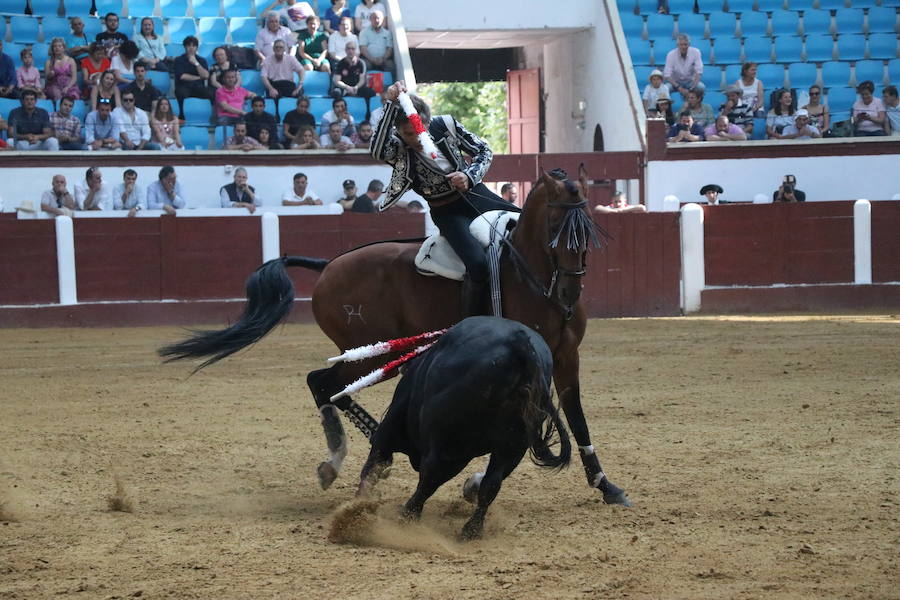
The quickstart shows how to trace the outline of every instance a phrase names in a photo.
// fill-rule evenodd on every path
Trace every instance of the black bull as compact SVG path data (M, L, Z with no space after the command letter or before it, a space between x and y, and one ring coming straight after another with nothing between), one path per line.
M489 465L477 488L477 509L461 531L464 538L475 538L481 535L487 510L499 491L503 480L514 470L529 449L533 462L539 466L558 469L567 465L571 457L571 447L567 433L552 402L550 385L553 371L552 354L542 337L518 322L492 317L471 317L459 323L442 336L433 347L410 364L397 387L391 404L373 438L372 448L362 471L358 495L366 495L385 468L391 464L394 451L407 454L414 469L419 472L418 487L403 509L409 517L418 518L428 498L443 484L460 473L473 458L490 453ZM554 455L549 448L557 430L560 440L560 455Z

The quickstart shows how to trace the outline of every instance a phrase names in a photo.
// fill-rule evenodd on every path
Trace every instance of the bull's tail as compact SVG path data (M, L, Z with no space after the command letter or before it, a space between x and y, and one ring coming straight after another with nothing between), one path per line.
M180 342L160 348L157 352L169 362L189 358L207 358L194 371L201 369L224 358L258 341L287 316L292 307L294 299L293 283L287 274L285 266L300 266L319 271L324 269L329 261L296 256L273 259L263 264L251 274L246 283L247 301L243 312L238 321L229 327L221 330L205 331L195 331L192 336Z
M538 466L558 470L568 466L571 460L572 448L567 430L559 415L559 409L553 403L549 377L536 368L532 380L525 384L524 389L527 395L523 410L523 417L528 433L531 461ZM557 436L560 449L559 454L554 454L550 448L556 444Z

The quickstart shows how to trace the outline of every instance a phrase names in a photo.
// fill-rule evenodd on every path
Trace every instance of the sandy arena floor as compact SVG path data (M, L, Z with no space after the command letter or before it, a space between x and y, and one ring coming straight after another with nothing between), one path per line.
M584 404L602 462L613 481L627 489L635 508L608 507L585 484L579 464L553 476L524 461L508 480L492 508L484 540L462 545L454 538L471 511L460 499L461 475L432 498L419 525L400 525L393 512L414 489L415 476L402 455L380 489L384 504L364 544L336 544L326 541L333 515L350 499L367 449L364 438L354 431L343 474L328 492L318 489L314 468L325 455L324 440L304 377L334 351L314 326L284 326L253 349L188 379L188 364L160 366L153 349L182 335L174 328L87 330L3 330L0 338L0 598L275 598L494 599L621 598L900 598L900 495L900 317L867 315L836 317L681 318L591 321L582 354ZM360 403L379 415L390 398L392 383L363 393ZM110 510L109 497L117 497L118 511Z

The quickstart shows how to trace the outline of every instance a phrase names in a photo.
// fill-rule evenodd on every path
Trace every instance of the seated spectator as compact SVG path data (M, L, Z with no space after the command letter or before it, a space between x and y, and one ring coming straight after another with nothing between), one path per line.
M124 150L161 150L160 145L151 141L151 131L148 116L146 112L136 107L134 94L127 92L122 94L122 105L112 111L112 117L119 123L121 145Z
M122 89L134 81L134 67L139 53L137 44L130 40L126 40L120 47L118 53L111 59L111 69L114 73L118 87Z
M112 105L108 99L102 98L98 101L98 108L87 115L85 121L85 140L89 150L117 150L121 148L120 136L121 132L120 124L112 115Z
M67 52L74 60L79 61L89 55L92 42L84 31L85 24L81 17L75 16L70 19L71 33L65 43L68 49Z
M669 14L669 4L668 0L657 0L657 14Z
M362 121L354 134L350 136L356 148L367 149L370 147L372 138L374 133L374 130L371 124L367 121Z
M607 214L608 213L646 213L646 206L641 204L629 205L626 195L621 191L616 191L613 196L609 206L602 205L598 205L594 207L595 212Z
M362 30L359 36L359 49L368 70L375 70L393 72L395 65L392 58L394 41L392 33L384 26L384 12L380 10L373 10L370 15L371 26Z
M75 184L75 200L78 210L111 210L112 206L112 190L108 185L104 184L101 171L98 167L89 167L86 172L85 179Z
M88 56L82 59L80 64L82 71L85 88L81 97L87 98L90 92L90 88L95 87L99 84L102 74L109 70L111 65L111 61L106 55L104 47L100 44L96 42L92 42L90 47Z
M20 57L22 61L22 65L16 71L17 86L20 94L25 90L29 90L34 92L38 98L44 99L44 86L40 72L34 65L32 50L26 47L20 51Z
M828 130L830 126L830 115L828 106L821 103L822 97L822 88L817 85L812 85L809 90L809 103L802 107L808 112L810 123L815 128L824 135Z
M148 209L155 210L162 210L171 215L175 214L177 209L184 208L187 202L180 184L177 180L177 174L172 166L164 166L159 170L158 180L150 184L147 189L147 203Z
M299 2L296 0L274 0L262 13L274 12L278 14L281 20L285 22L290 30L295 33L304 29L308 18L316 14L308 2Z
M685 34L679 34L677 38L677 47L669 52L666 57L664 71L664 76L669 88L670 95L677 91L685 98L689 91L698 90L702 91L706 88L700 80L703 72L703 63L699 49L690 46L690 37Z
M116 13L110 12L104 17L105 31L97 34L95 40L104 47L107 57L111 59L118 53L120 46L129 39L126 35L118 31L120 21Z
M258 31L255 41L255 50L259 58L261 66L274 52L273 44L277 40L281 39L289 50L292 47L295 39L290 29L280 24L279 16L277 12L270 11L266 16L266 25Z
M65 176L61 174L57 174L52 177L51 189L43 192L40 203L41 210L56 216L64 215L71 216L77 208L76 202L73 196L67 189L67 182Z
M659 117L664 118L668 127L670 127L675 124L676 120L675 115L672 109L672 102L670 98L666 97L662 97L657 100L656 109L656 113Z
M343 207L345 211L351 210L357 199L357 190L355 181L348 179L343 181L342 187L344 195L337 200L337 203Z
M328 34L319 30L320 21L318 17L313 15L308 18L306 29L298 33L298 43L295 50L296 56L306 70L316 70L330 73L331 65L327 57Z
M361 33L367 28L371 26L370 16L373 11L379 11L385 16L387 12L385 6L380 0L364 0L356 6L354 13L354 23L356 31ZM388 26L385 20L384 27Z
M265 101L262 97L256 96L251 103L251 112L245 115L244 120L247 126L247 134L258 141L265 146L271 149L277 149L281 147L277 142L278 125L275 116L265 111ZM260 132L264 130L270 135L265 143L260 139Z
M352 149L354 146L350 138L342 134L342 129L340 123L334 122L329 127L328 133L320 137L320 144L323 149L329 149L343 152Z
M356 213L375 213L379 199L384 190L384 185L382 181L373 178L368 185L366 193L357 197L355 201L351 206L350 211Z
M659 69L654 69L649 76L649 82L645 87L642 95L642 99L644 104L645 110L650 111L656 108L658 99L663 98L669 99L669 90L667 86L663 85L663 74Z
M326 32L330 34L340 29L340 23L345 18L351 19L350 26L352 32L352 15L347 0L331 0L331 7L326 9L323 22Z
M302 173L296 173L293 177L293 187L282 195L282 206L323 205L319 197L313 190L308 188L308 179L306 175Z
M224 145L224 149L229 150L236 150L249 151L265 149L263 145L255 139L247 135L247 125L242 121L235 123L233 135L227 138Z
M323 135L327 134L333 121L339 123L341 127L342 134L348 137L352 136L355 132L355 125L354 120L347 110L346 101L342 99L335 99L332 103L333 109L325 113L322 117L320 132Z
M17 98L18 94L16 87L16 69L12 58L3 52L3 40L0 36L0 97L11 98Z
M740 128L748 136L752 134L754 124L752 107L744 102L742 97L743 93L741 88L735 84L725 87L726 101L720 108L720 113L728 117L729 121Z
M210 75L207 63L204 58L197 55L198 41L195 36L187 36L183 42L185 53L175 59L173 67L175 79L175 95L179 105L179 119L184 119L184 99L190 97L212 100L215 93L207 87L206 82Z
M135 40L138 51L138 59L142 62L149 68L155 70L166 71L170 70L171 59L167 59L165 44L163 42L162 35L157 35L153 18L144 16L141 20L140 31Z
M807 110L803 109L799 109L795 114L795 123L785 127L782 132L781 139L798 139L805 140L822 137L820 131L814 126L810 124L810 119Z
M14 140L16 150L36 150L59 151L58 139L53 136L49 115L47 111L36 106L37 96L32 90L26 90L21 93L20 100L21 106L16 108L11 111L8 118L9 136Z
M126 169L123 174L123 183L119 184L115 186L112 193L113 201L113 210L128 210L127 216L132 217L136 216L137 212L147 208L147 202L145 190L137 184L138 173L132 169Z
M893 85L888 85L883 90L882 100L885 107L885 111L887 119L885 122L885 128L892 136L900 136L900 98L898 98L898 92L897 87Z
M273 138L268 129L260 129L258 140L265 150L266 149L273 150L282 149L281 144L276 140L278 139Z
M232 125L243 119L246 114L244 107L246 100L253 98L257 95L242 87L237 85L238 75L236 70L224 72L223 79L223 86L216 90L215 95L217 125Z
M703 129L698 125L693 122L693 118L690 112L682 112L679 117L679 121L676 125L671 126L667 134L667 140L669 143L678 142L689 142L704 141Z
M283 135L285 143L285 147L291 147L295 144L301 142L300 135L301 131L301 127L308 127L315 128L315 117L309 112L310 102L308 98L304 97L298 97L297 102L296 109L288 112L283 118Z
M346 52L345 48L347 43L354 42L358 48L359 41L356 35L352 33L352 20L349 17L341 19L339 29L329 34L328 47L328 58L331 64L335 65L346 56Z
M694 90L687 93L686 101L679 110L679 113L690 112L693 118L695 123L704 128L714 123L716 117L710 105L702 101L705 93L701 90Z
M885 127L886 115L885 107L881 99L874 97L874 84L870 81L864 81L857 86L858 99L852 106L852 120L855 136L883 136L887 134Z
M507 202L511 204L515 204L518 198L518 190L516 185L512 183L506 183L501 186L500 191L500 197Z
M776 95L778 101L769 112L767 116L767 134L770 139L781 139L781 135L784 128L794 122L794 115L795 109L792 95L790 90L780 90Z
M700 195L706 197L706 203L710 206L728 203L725 201L719 199L719 196L725 192L722 187L716 184L707 184L700 189Z
M251 214L255 212L256 207L261 206L261 201L256 195L255 188L248 183L248 174L246 169L242 167L237 167L234 172L234 178L233 182L220 188L220 199L221 207L226 208L232 207L239 208L246 208Z
M135 99L135 106L148 113L152 114L154 106L162 94L146 77L147 69L143 62L138 61L134 66L134 81L132 82L122 90L121 94L130 93L134 95Z
M730 123L728 116L723 114L718 117L714 123L705 128L704 135L706 141L743 141L747 139L746 135L740 127L734 124Z
M44 66L45 77L46 81L45 92L47 97L57 102L62 98L66 97L77 100L81 95L77 83L77 66L74 60L67 54L64 39L57 37L52 39L50 46L50 54Z
M385 110L385 106L387 99L387 91L389 86L385 86L381 94L380 94L382 101L381 106L377 107L373 112L372 110L369 120L373 128L377 128L378 123Z
M156 106L151 118L151 127L153 131L153 140L160 145L162 150L169 151L183 151L184 147L181 139L179 122L172 110L170 100L165 97L161 97L156 104Z
M261 79L269 97L274 99L296 97L302 95L303 78L306 71L295 57L286 53L286 46L283 40L278 39L273 44L273 55L264 62L260 70ZM295 72L299 78L299 84L294 84L294 76Z
M292 149L307 150L316 150L321 148L318 138L313 127L307 126L302 126L300 129L300 133L295 139L291 147Z
M805 202L805 194L803 191L796 189L796 177L793 175L785 175L782 184L773 194L773 202Z
M356 43L350 42L345 46L346 56L338 62L335 68L331 94L333 98L339 99L345 96L352 96L364 98L366 103L366 116L370 116L369 101L376 93L373 89L365 85L366 65L358 58Z
M113 110L121 104L121 97L119 89L116 84L115 75L112 70L107 70L101 76L98 85L91 89L90 101L91 107L95 110L98 108L100 100L108 100Z
M758 64L754 62L747 62L742 65L741 70L741 76L735 83L742 91L742 97L744 102L750 106L753 112L754 116L763 116L764 112L764 87L761 81L757 79Z
M61 150L85 150L84 138L82 134L82 124L78 117L74 116L72 112L75 100L69 97L64 97L59 102L59 109L50 115L51 126Z
M237 85L242 85L241 75L237 67L232 61L227 47L223 46L219 46L214 50L213 55L214 62L209 70L209 76L208 80L210 89L214 92L223 85L222 76L227 70L234 70L238 72L238 81Z

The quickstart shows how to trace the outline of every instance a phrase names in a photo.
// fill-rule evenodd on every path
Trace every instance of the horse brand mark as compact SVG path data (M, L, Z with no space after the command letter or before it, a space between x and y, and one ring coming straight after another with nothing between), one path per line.
M361 313L361 304L356 307L349 305L343 305L344 310L347 314L347 324L349 325L352 321L353 317L358 317L363 324L366 323Z

